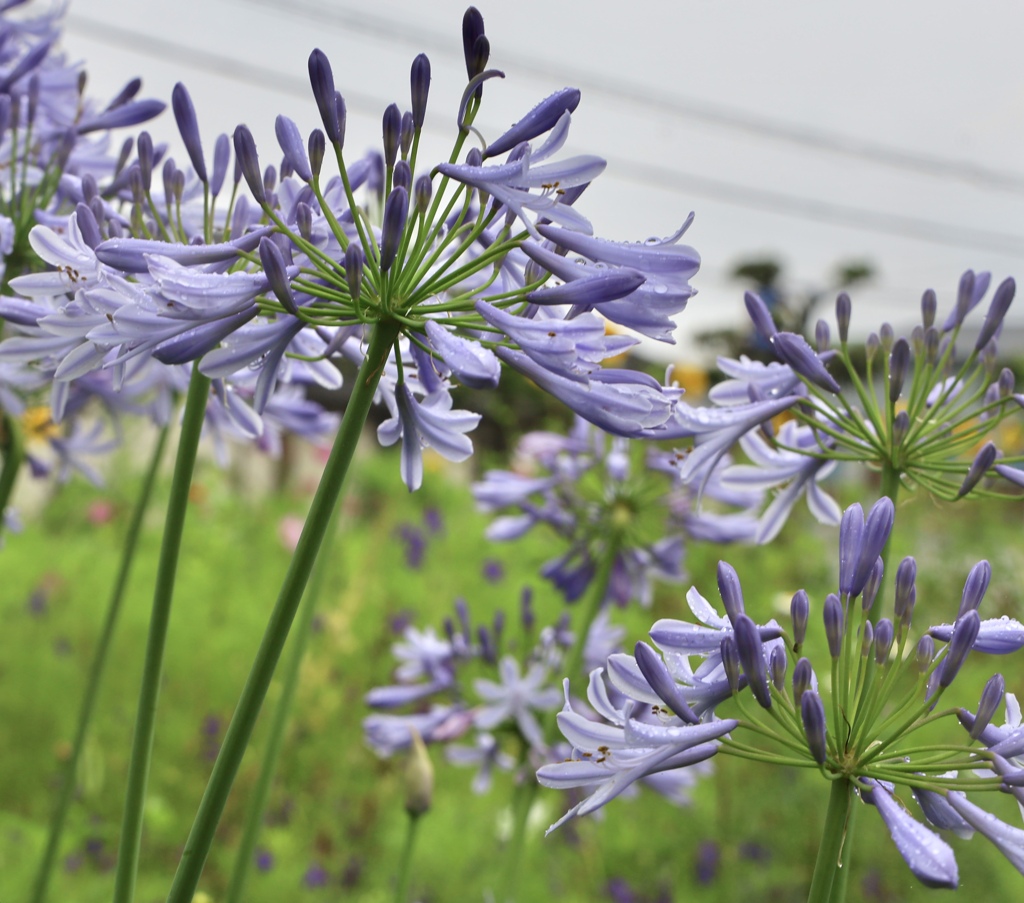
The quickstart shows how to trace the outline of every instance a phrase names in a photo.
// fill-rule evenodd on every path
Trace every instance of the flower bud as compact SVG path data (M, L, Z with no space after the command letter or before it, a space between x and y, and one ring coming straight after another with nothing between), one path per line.
M837 297L836 302L836 318L840 341L844 345L847 343L852 309L852 305L849 295L845 292L840 292Z
M308 67L311 85L327 138L334 144L340 144L342 140L342 131L339 123L335 89L332 69L326 56L320 49L314 49L308 60Z
M860 657L865 658L869 655L873 645L874 635L874 630L870 621L866 621L863 628Z
M263 178L264 191L268 197L273 194L277 184L277 173L276 168L272 165L268 165L264 171Z
M641 641L635 645L635 659L638 667L651 689L658 695L670 710L686 723L695 724L700 721L684 698L680 688L671 675L661 657L647 644Z
M210 184L211 194L215 197L219 195L225 180L230 159L231 142L227 134L221 133L215 141L212 176Z
M926 634L919 639L915 650L915 658L919 672L922 674L926 672L930 666L935 654L935 647L934 640Z
M860 559L864 528L864 517L863 510L859 503L854 503L844 511L841 519L839 537L839 591L844 596L852 595L852 589L857 568Z
M462 25L464 56L467 69L467 78L471 79L482 72L485 68L489 54L489 47L486 43L483 18L479 11L474 7L470 6L465 12Z
M386 272L394 262L401 240L408 213L408 193L403 187L397 187L392 190L387 199L384 211L380 255L380 272Z
M353 241L346 250L344 260L345 278L353 301L358 301L360 294L363 277L364 265L364 255L360 246Z
M477 634L478 644L482 661L492 665L497 664L497 652L489 630L483 624L477 627Z
M423 127L431 77L431 69L429 60L425 54L421 53L413 60L410 77L411 85L412 120L414 128L418 130Z
M772 343L779 358L793 369L796 373L815 385L831 393L839 394L842 388L828 372L824 364L803 337L789 332L777 332L772 339Z
M904 627L909 626L913 607L913 600L912 596L915 592L916 568L916 560L909 555L901 561L896 573L894 611L896 620Z
M830 594L826 597L823 609L823 619L831 657L837 659L841 656L845 616L842 603L836 594Z
M261 205L266 204L266 195L257 152L253 137L247 126L239 125L235 130L233 138L236 159L248 186L255 200Z
M411 149L415 131L412 114L408 111L403 113L400 134L399 146L402 159L406 159Z
M922 321L925 330L933 327L937 309L937 299L936 294L933 289L928 289L923 293L921 301Z
M79 203L75 211L76 221L83 239L87 246L94 249L103 240L98 222L91 209L87 204Z
M895 404L901 393L909 367L910 359L910 346L904 338L900 338L894 344L890 355L889 390L889 397L890 403Z
M881 666L886 664L894 639L894 627L892 621L888 619L881 619L876 626L874 640L876 664Z
M154 149L151 135L146 131L142 131L139 135L137 140L138 158L138 164L143 190L148 193L151 189L154 160Z
M312 233L313 211L310 205L304 202L298 202L295 211L296 224L300 234L306 241L312 241Z
M727 562L719 561L717 571L717 578L720 593L726 613L733 625L735 626L737 616L744 614L744 606L740 582L736 572Z
M767 676L762 641L756 626L749 616L739 613L733 621L735 642L743 669L752 692L759 704L766 709L771 708L771 696Z
M890 498L883 496L872 507L866 518L861 542L860 555L850 588L851 596L858 596L863 590L868 578L887 542L894 522L894 504Z
M871 332L866 339L864 348L866 361L868 363L872 362L880 346L880 341L877 333Z
M979 351L985 347L1001 328L1004 319L1015 293L1015 281L1011 277L1004 280L996 290L975 345L975 350Z
M521 592L520 603L520 616L524 632L529 633L532 629L535 623L535 617L532 606L533 592L531 587L524 587Z
M279 115L275 122L275 134L285 158L302 181L309 182L312 178L311 168L305 145L298 128L294 121L283 115Z
M995 462L997 455L997 450L995 444L989 440L982 448L975 457L957 493L956 498L961 498L970 492L981 480Z
M382 130L384 157L386 167L390 168L394 166L398 155L401 129L401 114L397 105L392 103L385 109L382 122Z
M182 83L178 82L172 91L172 107L178 128L193 166L200 180L204 183L208 182L197 119L190 95Z
M287 265L281 250L271 238L265 236L260 239L259 248L260 260L272 291L285 309L292 315L297 315L298 311L291 289L287 273Z
M770 312L764 301L757 295L749 291L743 296L746 308L756 331L764 340L769 341L776 335L777 330Z
M812 756L819 765L824 765L827 756L826 721L824 706L820 696L814 691L809 689L802 694L800 701L801 716L810 752Z
M961 325L965 316L970 309L975 287L975 275L972 270L967 270L961 277L958 288L958 295L955 309L951 321L945 325L947 330Z
M1013 393L1015 385L1015 377L1013 371L1008 368L1002 368L997 382L999 395L1002 398L1007 398Z
M882 349L888 354L892 350L894 342L894 332L890 323L886 322L881 325L879 332L879 338Z
M861 600L862 610L866 612L870 611L873 605L882 581L884 566L882 558L877 558L865 584L861 596Z
M983 689L974 722L969 731L972 740L978 740L985 728L990 722L996 711L1003 701L1005 690L1005 682L1003 676L997 673L990 678Z
M411 191L412 174L409 166L407 162L403 160L399 160L395 165L393 176L393 186L405 188L407 192Z
M939 686L945 688L949 686L955 678L967 655L972 649L977 638L980 627L980 618L976 610L969 610L956 621L947 650L947 654L942 666L942 673L939 679Z
M577 88L566 87L545 98L508 130L485 149L484 156L490 158L510 150L523 142L528 142L552 129L566 112L572 113L577 107L581 98L581 93Z
M414 191L414 200L416 212L425 214L429 206L432 194L432 181L428 175L421 175L416 181Z
M910 421L908 412L904 410L897 413L893 420L892 434L894 447L898 447L902 445L909 431Z
M324 133L319 129L314 129L310 134L307 141L308 158L310 163L311 176L314 178L319 178L326 149L326 141Z
M809 615L809 599L805 590L801 589L794 594L791 603L791 618L793 630L794 651L798 651L804 642Z
M808 658L802 657L797 662L794 668L792 682L793 680L793 693L796 704L800 706L802 695L813 686L813 668Z
M968 611L978 609L988 588L991 578L991 566L987 560L982 560L975 564L970 571L963 590L961 602L956 619L961 617Z
M739 657L738 648L734 637L730 635L723 638L720 645L720 652L724 671L732 694L736 694L740 688L740 679L742 667Z
M931 326L925 332L925 362L930 365L934 365L938 360L940 352L940 334L937 328Z
M827 351L830 346L830 331L828 323L823 319L818 319L815 330L816 346L819 353Z
M416 728L410 728L412 742L405 772L405 809L411 817L416 818L427 812L431 808L434 784L434 771L429 754L422 738Z
M769 659L769 669L772 682L778 691L782 692L784 690L788 661L786 651L784 645L780 644L776 644L772 649Z

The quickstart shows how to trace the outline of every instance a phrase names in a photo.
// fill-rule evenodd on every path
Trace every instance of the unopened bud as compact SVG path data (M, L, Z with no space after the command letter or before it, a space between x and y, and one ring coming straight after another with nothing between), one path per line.
M974 722L969 731L972 740L977 740L989 723L1003 700L1005 692L1005 682L1003 676L997 673L990 678L983 689Z
M823 703L819 695L814 690L808 690L803 693L800 701L801 715L809 750L812 756L819 765L823 765L827 757L827 740L825 712Z
M806 591L801 589L794 594L791 603L791 618L792 622L794 650L798 652L804 641L809 615L809 600Z
M937 309L937 299L936 294L933 289L928 289L923 293L921 301L922 321L925 330L933 327Z
M736 572L727 562L721 561L718 563L717 574L718 584L720 593L726 613L735 627L736 618L744 613L744 606L740 582Z
M839 336L841 344L845 345L848 340L849 329L851 317L852 304L849 295L845 292L840 292L837 297L836 302L836 317Z
M405 809L410 816L416 818L427 812L431 808L434 785L434 768L425 744L418 731L411 727L411 745L405 771Z
M841 656L845 617L842 604L837 594L829 594L826 598L823 608L823 617L830 654L833 659L837 659Z
M881 666L886 664L894 639L894 626L891 620L886 618L879 621L876 627L874 641L876 663Z
M910 346L904 338L900 338L894 344L890 355L889 390L889 397L890 403L895 404L901 393L909 367L910 359Z

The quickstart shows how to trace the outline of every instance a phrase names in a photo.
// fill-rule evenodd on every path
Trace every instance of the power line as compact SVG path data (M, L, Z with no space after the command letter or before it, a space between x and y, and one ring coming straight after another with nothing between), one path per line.
M928 243L959 247L970 247L1010 255L1024 255L1024 238L1010 234L935 223L927 220L822 201L683 172L658 165L612 158L611 177L646 185L709 197L741 207L768 211L776 214L915 239ZM309 100L312 92L305 80L177 42L74 14L67 16L69 25L99 42L183 63L250 86L264 87ZM370 94L345 91L350 107L379 111L385 104Z
M510 60L518 70L595 91L633 106L644 107L662 116L667 112L727 129L798 146L808 150L860 159L879 165L934 177L954 178L984 189L1010 191L1024 195L1024 174L979 165L970 160L954 159L904 149L837 132L828 132L718 104L712 104L646 86L633 85L592 72L559 68L532 56L506 53L503 48L501 58ZM287 7L279 0L234 0L246 4L264 7L313 20L319 25L330 24L393 42L397 40L421 50L428 49L450 57L462 58L461 45L457 40L416 26L361 11L332 9L323 4L288 0Z

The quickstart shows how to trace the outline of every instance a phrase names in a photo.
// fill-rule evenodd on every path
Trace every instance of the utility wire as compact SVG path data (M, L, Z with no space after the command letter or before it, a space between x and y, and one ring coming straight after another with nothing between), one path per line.
M1024 238L1011 234L936 223L927 220L828 202L683 172L658 165L623 159L612 159L609 177L711 198L737 206L761 210L806 220L856 228L865 231L916 239L927 243L958 247L969 247L1009 255L1024 255ZM181 63L251 86L263 87L310 100L311 92L307 81L202 49L76 14L68 14L67 21L73 29L102 43L139 53L144 53ZM376 112L386 105L370 94L345 91L345 97L350 107Z
M983 166L968 160L945 158L867 140L848 134L818 130L728 106L704 102L646 86L632 85L619 78L612 79L595 72L551 66L536 57L502 51L501 58L514 64L517 70L594 91L636 107L644 107L661 117L668 113L751 135L797 146L807 150L856 158L879 165L945 179L954 178L980 188L1024 194L1024 174ZM314 21L319 25L331 25L390 42L399 41L422 51L427 49L451 57L462 58L461 42L414 25L359 10L333 8L321 2L314 4L297 0L235 0L247 6L257 6Z

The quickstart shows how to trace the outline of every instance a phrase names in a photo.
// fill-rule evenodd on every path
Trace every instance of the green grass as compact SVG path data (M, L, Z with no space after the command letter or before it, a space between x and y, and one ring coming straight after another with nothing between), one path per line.
M250 876L246 899L252 903L299 899L392 900L394 865L404 838L401 759L380 761L362 743L363 693L391 677L391 618L409 613L418 625L440 625L456 597L465 597L477 622L489 621L501 607L515 623L521 586L532 585L539 622L553 621L563 606L536 571L555 552L549 535L540 532L512 545L488 544L465 484L434 473L414 496L401 490L394 455L376 455L358 463L310 646L261 845L275 858L273 868ZM113 576L136 484L129 478L102 491L72 483L1 552L0 650L0 902L24 900L43 841L90 656ZM572 903L605 899L608 880L621 875L650 901L665 887L678 901L803 900L828 795L818 776L718 757L716 774L698 786L692 808L679 809L645 790L545 839L542 830L569 805L557 793L541 790L521 872L520 899ZM171 627L146 817L138 903L162 901L211 765L210 754L238 696L289 557L276 535L281 516L304 512L304 497L240 494L218 470L205 468L189 513ZM51 900L90 903L110 899L123 788L165 496L158 494L147 524L88 745ZM968 568L981 557L989 557L995 570L984 613L1021 615L1022 509L1018 504L941 506L919 497L898 510L895 561L911 551L918 559L918 605L934 622L953 618ZM483 900L499 880L512 786L503 774L486 797L469 792L470 773L447 765L436 748L437 788L415 851L413 887L422 901ZM816 632L822 597L837 583L836 532L819 528L802 511L770 548L691 548L688 562L692 583L715 600L715 565L720 556L734 564L744 585L748 609L761 617L785 605L797 587L808 588ZM875 813L862 806L852 858L851 900L911 901L929 894L909 875ZM224 893L268 720L264 713L226 813L200 888L215 901ZM981 837L967 843L955 840L964 897L1016 898L1024 881ZM1009 689L1024 692L1024 668L975 655L951 692L972 709L988 674L1002 667ZM618 612L632 646L657 617L686 616L684 587L660 586L651 610ZM421 524L428 506L441 510L445 532L429 540L421 570L408 570L396 529L405 521ZM721 847L717 877L707 885L695 881L699 851L713 841ZM118 515L108 524L90 524L87 507L99 498L112 502ZM313 863L327 870L327 887L307 889L302 877ZM503 563L505 579L490 585L480 571L486 557ZM1009 821L1019 819L1012 799L1000 798L994 808ZM29 611L32 596L46 601L42 613Z

